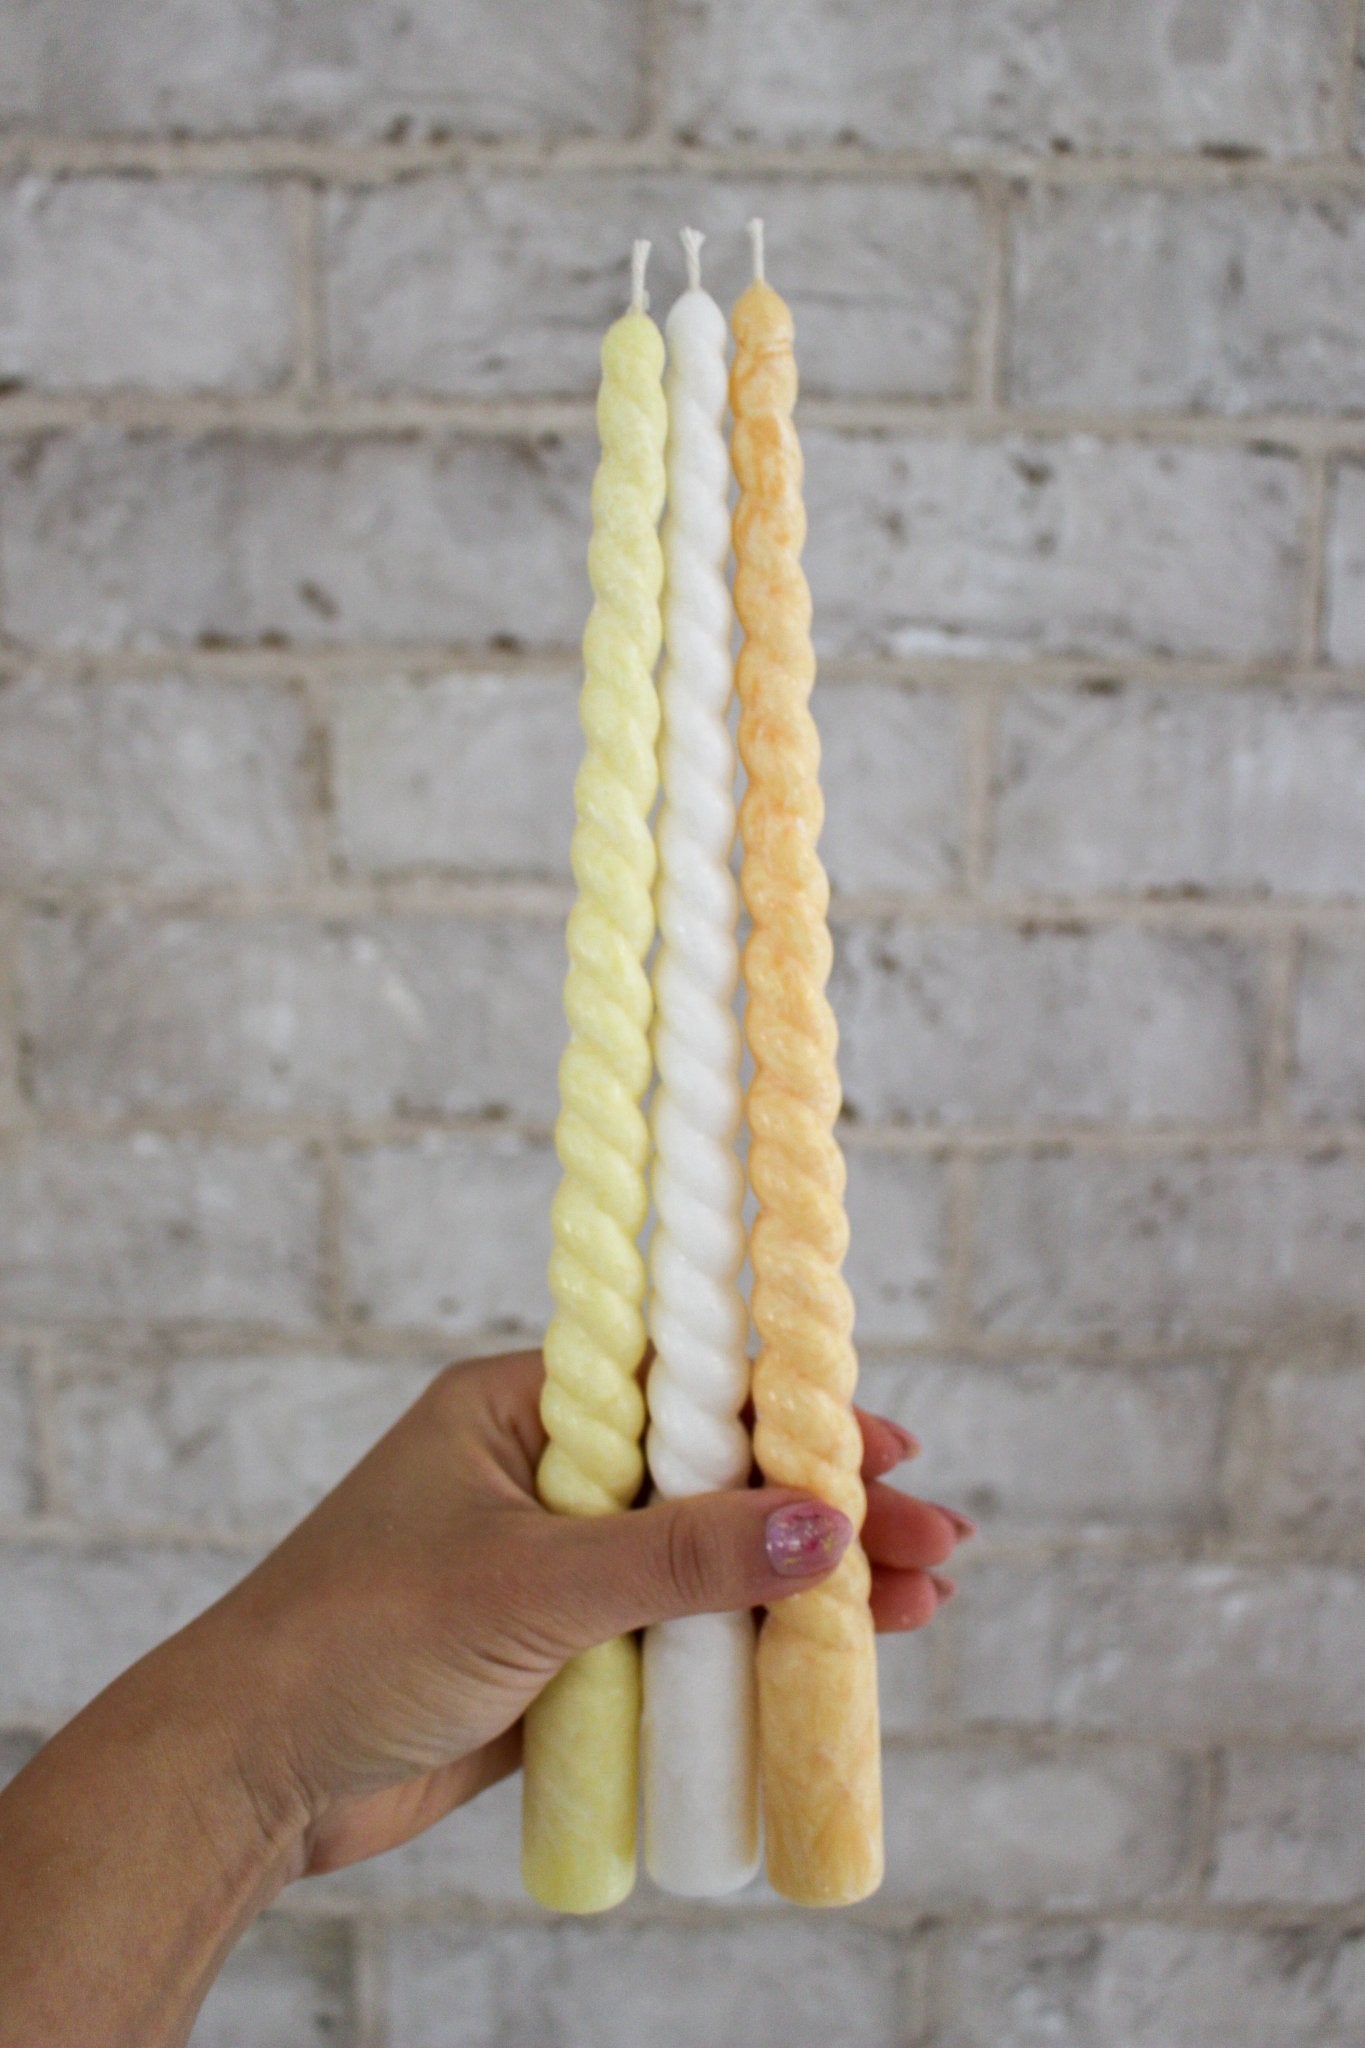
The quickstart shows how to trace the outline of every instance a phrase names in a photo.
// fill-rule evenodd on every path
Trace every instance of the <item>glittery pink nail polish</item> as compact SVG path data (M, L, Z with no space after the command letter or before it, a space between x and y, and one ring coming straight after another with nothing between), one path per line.
M840 1558L854 1535L852 1524L839 1510L825 1504L797 1502L777 1510L768 1517L765 1527L765 1548L774 1572L785 1577L815 1576L829 1570Z

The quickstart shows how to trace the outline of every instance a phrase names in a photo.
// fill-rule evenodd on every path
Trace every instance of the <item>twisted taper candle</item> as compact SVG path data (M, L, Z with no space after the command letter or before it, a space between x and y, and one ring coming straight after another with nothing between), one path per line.
M659 875L656 897L661 943L655 966L654 1233L651 1244L650 1329L657 1353L648 1379L650 1471L659 1494L673 1496L745 1485L752 1460L748 1432L738 1418L748 1392L747 1315L737 1281L744 1254L743 1176L735 1148L741 1113L740 1035L732 1004L738 979L737 895L729 864L735 836L735 750L726 720L733 686L732 610L724 572L729 548L728 459L722 427L727 392L725 319L700 284L700 234L683 230L690 283L666 321L668 429L663 666L660 674L662 803L657 828ZM729 1892L753 1877L758 1860L753 1621L748 1612L687 1617L650 1628L645 1635L642 1740L645 1854L650 1874L665 1888L695 1897Z
M744 954L747 1035L756 1067L748 1093L749 1171L760 1210L751 1235L752 1310L760 1341L753 1379L756 1457L767 1480L810 1489L843 1511L859 1529L865 1513L860 1434L850 1407L856 1378L852 1298L840 1271L847 1244L844 1164L833 1130L840 1104L836 1024L824 992L831 963L827 880L816 849L822 818L818 735L808 707L816 667L810 637L810 595L799 561L805 534L801 453L791 418L797 386L791 312L763 279L761 223L754 223L755 280L733 308L732 455L740 492L734 523L735 605L745 635L735 674L740 701L739 748L750 779L740 812L743 855L741 886L754 926ZM877 1889L883 1869L877 1681L868 1563L855 1542L827 1581L773 1606L761 1628L758 1655L760 1762L769 1879L782 1895L810 1906L852 1903Z
M656 529L664 497L663 341L646 312L643 278L647 242L634 248L632 307L605 335L597 413L602 452L593 487L589 573L595 599L583 642L585 675L579 707L587 747L575 788L577 821L570 850L578 894L568 921L565 1008L571 1036L561 1064L556 1146L564 1173L551 1210L555 1243L548 1272L555 1310L546 1335L542 1417L550 1440L537 1473L541 1500L560 1512L592 1516L627 1509L641 1484L644 1403L637 1375L644 1348L644 1264L636 1242L646 1215L647 1126L640 1106L651 1075L651 989L643 964L653 937L655 852L647 818L657 789L658 702L652 675L661 639L662 556ZM525 1716L522 1876L538 1902L563 1911L602 1911L627 1895L634 1883L640 1690L639 1655L634 1638L618 1638L571 1661Z

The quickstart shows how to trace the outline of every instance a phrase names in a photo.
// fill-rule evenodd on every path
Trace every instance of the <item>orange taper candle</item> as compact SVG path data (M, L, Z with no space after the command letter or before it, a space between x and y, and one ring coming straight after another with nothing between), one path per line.
M750 779L741 808L742 890L754 926L744 954L748 1038L756 1068L748 1094L749 1170L759 1209L751 1238L752 1310L760 1341L753 1379L756 1457L767 1480L808 1489L840 1508L860 1530L865 1513L860 1434L851 1406L856 1378L852 1299L841 1270L848 1239L844 1161L833 1131L840 1104L836 1023L824 991L833 955L827 919L829 888L816 846L822 821L818 736L808 703L814 679L810 593L799 561L805 534L801 453L791 418L797 386L791 313L763 278L762 225L754 222L755 280L733 308L732 457L740 493L734 519L735 607L745 636L738 660L739 750ZM758 1652L760 1766L769 1880L783 1896L806 1905L853 1904L878 1888L883 1864L877 1676L868 1562L856 1541L826 1582L774 1604L762 1626Z

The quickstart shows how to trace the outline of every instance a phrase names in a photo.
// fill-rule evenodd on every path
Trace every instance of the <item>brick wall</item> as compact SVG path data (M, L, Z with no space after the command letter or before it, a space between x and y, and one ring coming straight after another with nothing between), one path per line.
M540 1330L561 949L595 355L633 233L654 233L656 306L679 285L678 223L709 228L709 282L727 303L744 281L743 219L758 209L800 328L857 1290L868 1393L925 1435L920 1481L983 1519L949 1616L884 1653L890 1874L870 1908L832 1921L749 1901L685 1911L645 1890L606 1924L549 1923L518 1894L515 1794L502 1790L387 1862L290 1895L230 1963L195 2042L347 2048L678 2048L742 2035L755 2048L1347 2048L1365 2036L1365 1608L1359 1504L1365 1433L1365 153L1355 88L1356 0L977 0L913 9L884 0L340 0L309 10L254 0L0 1L0 1296L0 1765L242 1569L450 1355Z

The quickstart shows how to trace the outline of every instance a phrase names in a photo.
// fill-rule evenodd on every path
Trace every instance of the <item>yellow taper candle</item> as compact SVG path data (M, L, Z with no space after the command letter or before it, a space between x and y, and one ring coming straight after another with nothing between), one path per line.
M768 1481L807 1488L842 1510L860 1529L865 1515L860 1434L851 1407L856 1377L852 1298L840 1271L847 1244L844 1161L832 1130L840 1107L836 1024L824 991L831 963L827 880L816 848L822 820L818 735L807 704L814 681L810 593L799 561L805 534L801 454L791 418L797 387L791 314L764 279L761 223L754 222L755 280L733 308L732 458L740 493L734 520L735 606L745 635L735 675L741 708L737 743L750 780L741 808L742 890L754 927L745 951L746 1029L755 1069L748 1096L749 1170L759 1209L751 1237L752 1311L760 1342L753 1377L756 1457ZM853 1904L878 1888L883 1866L877 1674L867 1559L855 1542L825 1583L775 1604L762 1625L758 1652L759 1744L768 1877L781 1895L806 1905Z
M550 1440L537 1473L540 1498L555 1511L591 1516L625 1510L641 1485L644 1400L637 1376L644 1349L645 1267L636 1243L646 1215L647 1126L640 1106L651 1076L651 988L643 963L654 934L655 851L647 818L656 793L659 710L653 672L660 645L662 560L657 528L665 493L663 339L645 310L643 241L634 249L632 306L605 335L597 413L602 452L593 487L589 572L595 600L585 633L581 716L587 749L575 786L577 820L570 853L578 893L568 921L565 1008L571 1036L561 1064L556 1146L564 1173L552 1207L554 1245L548 1274L555 1308L546 1336L542 1416ZM576 1658L553 1680L526 1715L524 1756L523 1877L530 1895L548 1908L583 1913L607 1909L629 1894L635 1878L640 1680L638 1645L622 1637Z

